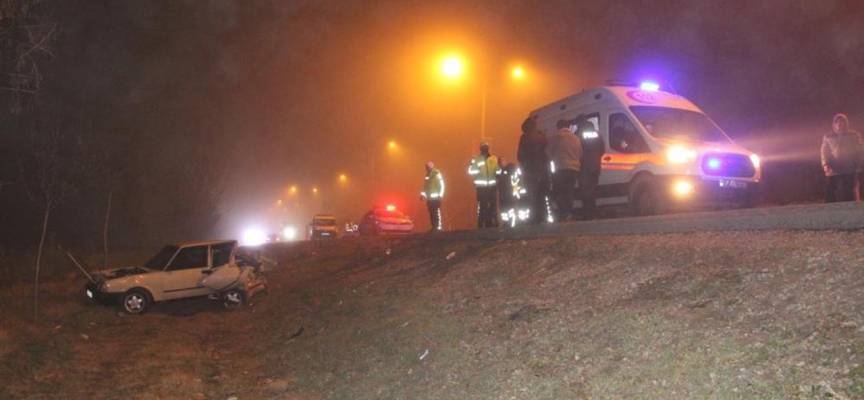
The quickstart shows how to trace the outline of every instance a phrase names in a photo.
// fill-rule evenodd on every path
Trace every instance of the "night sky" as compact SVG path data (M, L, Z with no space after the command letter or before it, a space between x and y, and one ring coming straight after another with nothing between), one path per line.
M454 229L472 227L473 192L465 169L480 135L483 92L486 96L486 135L492 139L492 152L514 160L520 122L535 108L610 79L652 78L696 103L737 141L761 154L766 163L775 160L818 163L818 146L835 112L847 112L853 128L864 130L864 28L864 3L850 0L610 1L499 0L495 1L328 0L304 1L74 1L58 2L57 17L62 29L51 71L57 89L71 94L99 128L136 138L132 157L182 157L182 152L163 150L167 147L208 146L208 158L224 168L226 182L218 230L209 236L236 237L244 226L255 223L273 232L284 223L306 223L312 212L333 212L340 220L356 219L374 203L398 203L423 227L428 226L424 205L418 201L426 160L438 163L448 183L444 224ZM437 68L443 56L458 53L466 61L466 75L456 83L442 80ZM517 63L527 69L524 81L512 82L506 73ZM398 144L397 151L386 149L390 139Z

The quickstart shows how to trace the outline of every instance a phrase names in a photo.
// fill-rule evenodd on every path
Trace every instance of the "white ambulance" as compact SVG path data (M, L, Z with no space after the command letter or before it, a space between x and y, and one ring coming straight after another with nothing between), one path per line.
M610 83L610 86L588 89L532 111L529 116L536 120L538 129L547 136L555 134L557 120L567 120L574 124L578 115L585 115L604 141L605 146L599 183L597 206L621 205L629 206L636 215L651 215L684 208L702 208L722 206L751 207L758 201L761 190L761 172L759 156L735 143L712 120L690 101L676 94L661 91L656 84L631 85ZM581 208L581 201L577 200L573 205Z

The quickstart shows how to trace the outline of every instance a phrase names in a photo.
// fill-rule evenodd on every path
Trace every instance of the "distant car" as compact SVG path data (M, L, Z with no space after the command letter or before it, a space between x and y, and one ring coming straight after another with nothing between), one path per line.
M209 296L220 299L226 308L236 308L259 291L266 290L266 279L254 261L238 255L238 245L236 240L208 241L166 246L142 266L99 271L90 275L91 281L86 284L86 295L94 300L105 303L118 302L124 311L131 314L142 314L156 302L201 296Z
M414 222L406 215L392 207L385 208L375 208L369 211L363 216L359 225L359 235L390 234L399 234L412 233L414 229Z
M337 232L338 230L336 220L332 215L324 214L318 214L313 217L312 223L310 226L310 237L312 240L323 239L333 239L337 238Z

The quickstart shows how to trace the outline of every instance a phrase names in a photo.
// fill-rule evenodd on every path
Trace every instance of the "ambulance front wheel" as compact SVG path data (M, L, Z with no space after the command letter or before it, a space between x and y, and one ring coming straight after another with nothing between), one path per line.
M643 177L635 179L632 185L631 203L633 212L636 216L644 216L661 214L664 208L662 201L656 182L651 177Z

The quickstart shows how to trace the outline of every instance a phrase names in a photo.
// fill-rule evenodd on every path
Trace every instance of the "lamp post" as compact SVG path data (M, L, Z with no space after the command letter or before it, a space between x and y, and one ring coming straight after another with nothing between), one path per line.
M461 57L453 55L445 58L441 64L441 73L447 80L457 80L462 78L466 72L465 64ZM481 85L481 105L480 128L480 141L484 141L487 137L486 132L487 107L488 91L488 74L485 67L481 71L480 75ZM514 66L509 73L512 80L520 80L524 79L526 72L524 68L520 66Z

